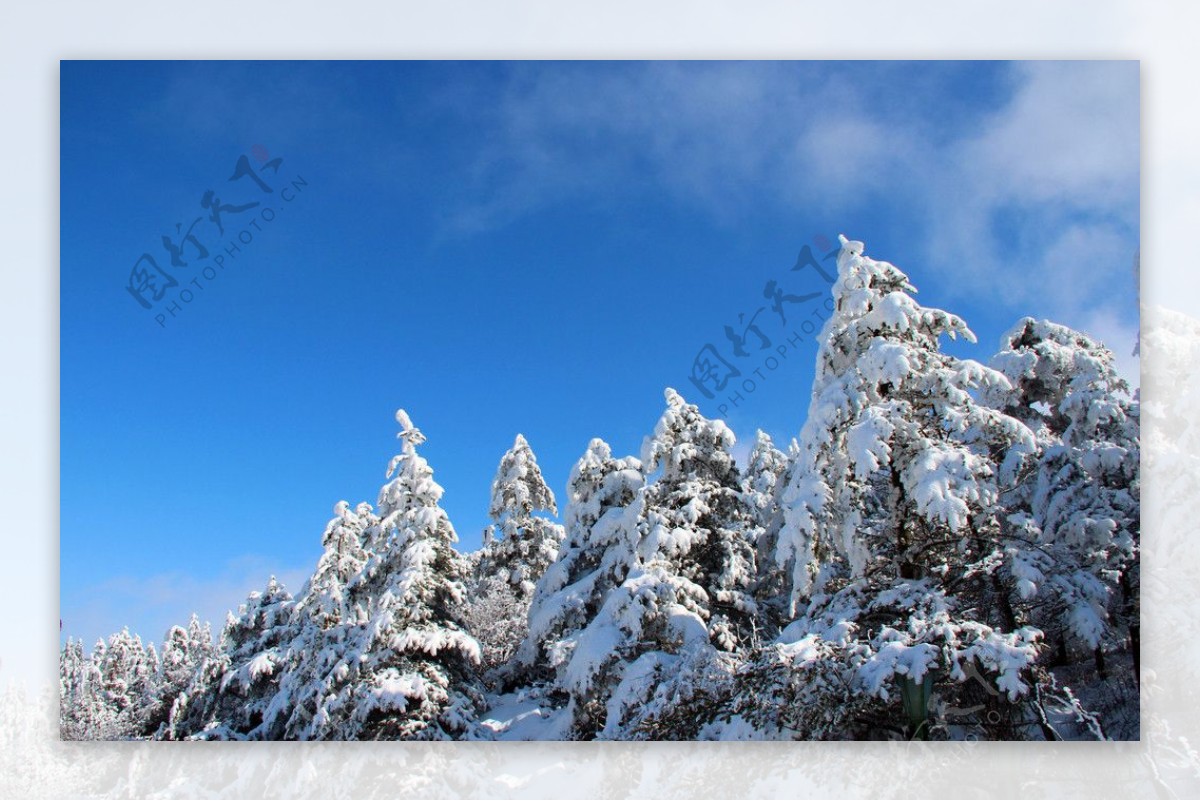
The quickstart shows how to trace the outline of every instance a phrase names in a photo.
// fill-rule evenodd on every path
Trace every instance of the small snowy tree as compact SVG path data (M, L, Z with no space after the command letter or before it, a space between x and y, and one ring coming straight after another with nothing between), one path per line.
M264 712L278 690L279 676L289 656L288 651L294 630L292 596L272 575L263 591L250 592L238 615L229 614L217 647L206 653L199 662L192 681L170 708L167 728L162 735L165 739L190 739L237 740L263 738Z
M615 464L603 443L594 442L572 477L572 506L568 513L568 541L565 558L549 570L542 603L531 617L531 636L538 636L557 624L563 627L551 648L551 661L559 666L558 685L568 693L573 736L607 738L689 736L671 710L685 702L697 713L687 716L697 730L704 722L700 711L725 689L717 685L732 675L733 657L752 630L755 605L750 591L755 578L754 512L743 494L740 477L730 452L734 436L723 423L706 419L673 390L666 390L667 409L642 450L647 471L662 471L655 484L644 486L640 472ZM604 508L615 499L620 506ZM574 547L577 530L581 547Z
M494 522L485 533L484 544L475 569L468 619L470 629L483 648L484 664L488 667L496 667L508 661L526 634L528 612L536 584L556 557L564 535L562 526L536 513L558 514L554 494L545 483L533 452L524 437L518 433L513 446L502 457L493 483L489 513Z
M757 434L755 446L750 455L744 480L744 489L748 503L754 511L758 534L755 543L755 554L758 573L754 589L755 598L760 610L759 622L765 633L775 634L786 620L789 611L788 598L790 588L788 567L776 565L775 556L779 534L784 524L781 499L798 452L798 445L793 438L787 455L776 448L769 436L760 430Z
M62 740L84 740L109 739L115 726L115 716L101 698L101 675L97 661L85 654L82 642L68 638L60 653L60 698L59 735ZM103 645L98 643L98 650L103 651Z
M749 457L743 483L743 489L748 503L754 511L757 525L764 530L769 524L776 499L776 490L786 470L788 463L788 456L777 448L768 434L758 429L755 444Z
M139 637L125 628L109 637L107 643L98 643L92 654L97 674L99 703L106 708L103 722L98 733L100 739L134 739L146 736L149 721L156 705L155 675L157 668L157 656L154 648L147 649Z
M663 471L647 492L647 537L641 548L644 559L666 561L681 578L694 584L703 602L695 611L706 620L714 644L725 651L734 651L749 638L757 608L751 593L756 577L755 542L761 532L758 509L743 494L741 477L730 452L735 440L732 432L721 420L709 420L671 388L665 391L667 407L642 452L646 471Z
M369 557L366 540L379 524L379 519L369 503L360 503L353 510L345 500L334 506L334 516L328 523L322 538L324 551L315 571L296 600L296 612L323 631L343 623L358 623L365 617L365 610L352 601L354 586L360 579Z
M545 482L535 456L524 437L518 433L513 446L502 457L493 483L489 513L493 522L479 568L481 576L495 575L508 583L524 598L531 598L536 583L555 559L564 534L562 527L536 513L557 514L557 507L553 493Z
M177 702L192 686L198 677L198 673L215 657L215 651L209 624L201 624L197 616L193 614L187 627L174 626L169 630L165 639L156 677L157 695L156 703L148 722L148 732L155 733L168 721Z
M758 511L747 498L731 452L736 439L723 421L707 419L672 388L665 390L666 409L643 447L642 461L648 472L662 471L646 491L644 535L639 545L639 563L615 600L628 602L626 606L614 605L610 619L628 631L641 632L629 643L618 685L608 699L604 737L692 738L713 714L728 690L737 661L752 643L758 609L752 594L757 575L754 545L759 536Z
M346 501L338 501L322 536L323 553L314 572L292 605L287 642L268 654L278 654L279 660L261 665L278 689L274 698L263 712L264 721L262 736L271 739L312 738L313 721L319 718L333 686L339 681L334 672L343 662L349 639L368 620L367 599L361 586L366 566L372 554L369 548L377 543L380 520L369 503L360 503L352 510ZM257 677L242 675L242 684Z
M367 657L361 664L361 677L354 687L355 739L449 739L468 730L481 698L474 671L481 659L479 644L463 629L464 564L453 546L458 538L440 502L444 489L433 480L433 471L415 449L426 439L401 409L397 414L403 451L392 460L388 473L393 479L382 488L377 504L384 547L373 555L366 568L367 591L371 601L368 622L361 630L357 652Z
M278 691L264 710L261 734L268 739L310 739L321 735L314 733L314 720L321 718L323 707L329 702L331 689L341 680L334 674L344 662L350 639L358 627L368 621L367 598L361 585L367 563L372 555L370 548L379 537L379 519L369 503L361 503L352 509L345 500L334 505L334 516L327 524L321 540L324 550L315 570L291 605L288 638L278 650L279 663L262 664Z

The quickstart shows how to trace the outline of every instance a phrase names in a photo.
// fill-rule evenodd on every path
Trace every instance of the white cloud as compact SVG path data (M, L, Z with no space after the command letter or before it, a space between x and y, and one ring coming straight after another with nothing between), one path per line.
M602 203L641 191L662 191L723 221L743 213L749 199L773 201L783 208L822 206L825 216L906 213L920 217L912 241L928 243L924 270L940 277L946 294L963 299L996 298L1018 315L1029 310L1070 323L1099 302L1110 302L1113 285L1128 286L1128 266L1137 246L1139 153L1139 74L1135 62L1024 62L1011 65L1005 77L1010 92L990 111L963 112L930 65L921 86L911 86L912 69L883 64L851 73L835 66L767 62L689 63L626 63L602 70L580 66L519 68L497 108L494 139L473 167L477 185L466 192L451 225L458 231L491 228L555 202Z
M1137 285L1132 262L1139 243L1140 76L1137 62L1019 62L988 69L978 85L955 67L882 64L847 66L780 62L640 62L605 65L518 66L494 110L493 138L473 166L474 185L465 188L450 226L457 233L500 226L552 204L572 204L583 214L595 204L621 203L629 196L656 192L723 223L772 205L787 212L798 210L852 226L905 219L910 248L902 265L936 302L967 316L986 304L999 318L1042 317L1097 335L1113 349L1121 373L1136 387L1138 362L1131 354L1138 323ZM872 232L842 228L841 232L872 242ZM977 89L984 93L973 99L954 94ZM732 409L727 416L735 428L740 414Z
M1114 287L1132 295L1131 264L1137 246L1139 151L1138 79L1136 63L1038 63L1015 65L1016 88L1010 101L974 132L957 141L946 156L946 165L936 176L929 199L932 267L956 279L958 294L969 296L997 295L1012 306L1035 301L1068 323L1102 300L1112 301ZM1134 315L1137 304L1131 297L1127 314Z
M796 187L817 185L823 203L838 208L846 208L856 200L860 202L869 198L872 203L887 203L884 190L899 181L912 178L914 165L913 150L918 147L911 132L889 126L864 114L857 112L830 117L800 133L795 142L795 158L791 171Z
M1114 364L1119 374L1129 384L1131 392L1140 387L1140 359L1133 354L1138 341L1138 324L1123 321L1112 308L1101 308L1088 313L1076 328L1102 342L1114 355Z
M788 189L792 142L815 126L829 100L826 81L797 81L796 67L769 62L698 63L651 62L612 65L601 71L587 65L516 67L507 92L499 99L492 141L478 156L473 169L476 182L450 224L462 231L501 225L527 212L564 199L600 201L645 188L668 192L682 202L705 209L720 218L737 213L739 202L767 187L775 194Z
M120 576L77 591L64 587L62 605L63 631L65 635L83 639L88 648L100 637L105 637L124 626L141 636L143 640L159 643L172 625L186 625L192 613L212 624L214 638L218 636L229 611L235 612L251 590L262 590L272 574L294 594L311 573L312 566L280 568L261 556L249 554L228 560L214 576L195 576L188 567L144 577Z
M979 182L975 190L1002 199L1030 202L1060 201L1115 212L1136 199L1139 170L1139 92L1137 64L1130 62L1027 62L1013 65L1018 84L1014 96L977 134L961 143L959 159L963 175Z
M1100 224L1096 225L1070 225L1054 233L1053 239L1032 248L1035 253L1028 261L1030 278L1021 299L1037 296L1050 305L1076 315L1092 308L1097 300L1129 310L1136 308L1136 281L1133 264L1133 254L1128 249L1128 239L1112 226Z

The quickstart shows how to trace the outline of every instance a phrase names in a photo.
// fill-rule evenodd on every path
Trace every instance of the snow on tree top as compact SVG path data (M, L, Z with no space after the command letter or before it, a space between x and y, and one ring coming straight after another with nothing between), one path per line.
M419 429L414 426L409 416L403 408L397 410L395 417L397 422L401 428L401 432L396 436L404 441L404 446L406 453L416 449L415 447L425 442L426 438Z
M512 447L502 457L492 484L492 495L489 511L490 516L499 523L501 518L514 513L519 517L526 517L534 511L546 511L557 515L557 506L553 493L545 482L535 455L524 436L518 433Z
M857 256L862 254L865 250L865 244L860 241L847 239L843 234L838 234L838 241L844 251L848 251L852 254Z
M676 390L668 387L664 393L667 405L655 428L654 435L646 438L643 444L641 460L647 472L652 472L662 466L669 470L678 469L682 463L695 455L698 441L692 441L697 436L707 444L720 449L732 448L736 440L734 434L723 421L704 418L695 405L688 404ZM695 431L686 435L680 440L681 433L686 431L693 426Z

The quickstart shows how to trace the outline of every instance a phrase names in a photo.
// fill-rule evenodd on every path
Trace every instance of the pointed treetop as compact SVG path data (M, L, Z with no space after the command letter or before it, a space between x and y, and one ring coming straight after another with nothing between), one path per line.
M581 492L589 493L596 491L598 484L607 473L628 468L641 469L641 463L634 457L614 461L611 448L604 439L596 437L590 440L585 452L571 469L568 480L568 489L569 497L573 498ZM571 516L571 505L567 505L567 516Z
M838 240L843 250L848 250L852 255L859 256L863 254L865 250L865 244L860 241L847 239L844 234L838 234Z
M776 447L771 437L760 428L756 432L756 440L747 460L747 471L751 481L757 480L757 474L764 472L780 473L786 466L788 457Z
M398 409L396 413L396 420L401 428L401 432L396 436L404 441L404 448L405 452L414 452L416 447L426 441L426 439L419 429L414 426L409 416L404 409Z
M515 513L520 517L526 517L533 511L544 510L557 515L557 507L553 493L546 484L532 449L522 434L517 434L513 446L501 458L491 489L492 497L489 513L497 523L508 514Z
M599 459L606 459L611 458L611 448L606 441L601 438L597 437L590 440L587 449L585 456L590 454Z
M1116 371L1113 354L1101 343L1086 334L1054 322L1025 317L1006 333L1001 341L1001 350L991 359L991 366L1007 377L1007 383L988 387L985 401L1024 421L1047 425L1059 435L1081 442L1097 434L1100 427L1122 424L1128 413L1121 399L1129 394L1128 384Z
M690 460L696 456L698 446L723 450L731 449L736 441L734 434L723 421L706 419L696 406L688 403L675 389L667 388L664 393L667 405L655 428L653 435L646 438L643 443L641 460L647 470L652 471L664 465L673 470L678 468L682 462Z

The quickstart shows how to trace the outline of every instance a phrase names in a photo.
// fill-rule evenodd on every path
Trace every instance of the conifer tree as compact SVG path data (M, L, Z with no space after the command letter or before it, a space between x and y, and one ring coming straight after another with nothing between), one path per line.
M369 503L360 503L353 510L345 500L334 506L334 516L327 525L322 540L324 550L314 573L296 600L296 612L323 630L345 622L359 622L366 613L352 602L353 590L368 560L367 539L380 521Z
M994 389L987 398L998 408L1024 421L1036 434L1036 447L1014 449L1006 465L1014 486L1005 499L1008 540L1001 569L1009 585L1003 601L1038 624L1063 651L1067 633L1093 650L1103 672L1102 640L1116 618L1137 644L1138 546L1140 535L1139 421L1137 403L1130 399L1127 385L1116 373L1111 352L1086 335L1052 322L1023 318L1005 336L992 365L1006 375L1012 387Z
M786 470L789 457L775 446L770 436L760 429L756 433L755 444L749 456L742 487L747 500L755 514L756 522L759 528L765 529L769 523L776 494L776 489Z
M168 631L159 663L156 679L156 702L147 725L148 732L154 734L168 721L179 699L193 686L201 670L210 663L216 654L209 625L200 623L197 616L193 614L187 627L174 626Z
M661 469L661 474L647 492L647 539L642 545L642 557L669 563L671 571L692 584L704 600L695 611L706 621L713 643L724 650L735 651L750 635L757 608L751 592L756 576L755 542L760 534L759 511L743 494L741 477L730 451L735 441L732 431L721 421L707 419L672 388L665 391L667 407L643 450L642 460L648 473Z
M545 482L535 456L524 437L518 433L513 446L502 457L493 483L489 514L493 522L488 538L489 546L483 552L479 569L481 576L496 576L511 585L520 598L527 600L532 597L536 583L555 559L564 534L562 526L536 513L557 514L557 506L553 493Z
M443 491L416 447L426 440L402 409L397 414L403 448L388 467L389 481L380 491L377 507L378 520L366 533L367 557L359 576L352 584L346 607L365 612L363 619L346 620L323 631L308 627L293 645L326 654L316 674L293 671L281 681L282 690L268 711L273 718L289 707L282 698L311 698L315 702L297 704L288 718L284 737L302 739L451 739L469 731L482 696L473 670L480 659L479 645L462 627L464 596L463 561L452 545L458 539L440 503ZM313 690L295 685L315 683Z
M371 554L370 548L379 537L379 519L369 503L360 503L352 510L346 501L339 501L334 508L334 517L327 523L322 538L323 552L315 571L291 606L288 631L279 648L281 667L272 681L276 688L275 696L265 708L262 735L269 739L309 739L321 737L324 708L335 698L331 690L340 683L337 673L345 663L345 652L357 628L367 623L369 599L360 585Z
M624 480L603 443L593 443L573 476L567 554L547 575L545 602L531 618L534 637L546 631L548 621L564 622L565 614L541 615L546 605L570 604L576 617L569 633L555 644L559 686L568 693L573 737L602 738L688 736L671 705L707 703L722 677L729 678L735 660L727 656L741 649L753 628L755 563L753 545L756 534L753 510L743 494L740 476L730 453L734 436L722 422L706 420L674 390L666 390L667 408L642 452L646 470L661 473L654 484L644 485L640 471ZM620 506L606 508L601 500L618 501Z
M613 458L609 445L596 437L573 468L568 483L568 502L564 513L566 536L557 559L547 570L536 587L529 615L530 630L518 653L515 664L530 677L547 677L553 688L568 700L563 736L585 737L603 725L603 703L597 702L591 690L592 677L618 657L610 648L580 649L582 633L600 613L637 560L637 547L640 542L645 480L640 461L635 457Z
M789 575L787 566L780 567L774 562L779 533L783 525L781 498L788 481L798 446L793 438L790 448L790 455L779 450L768 435L760 430L756 436L756 443L750 455L744 480L744 490L748 503L754 511L758 532L755 542L755 555L758 574L755 582L754 595L760 611L759 622L764 634L773 635L783 623L788 611Z
M1040 631L1015 624L973 600L990 589L987 573L999 543L997 461L1018 442L1030 447L1034 437L1022 422L978 402L973 392L1010 386L1003 375L972 361L952 357L940 351L940 336L975 338L958 316L917 305L909 279L893 265L864 257L862 243L841 239L834 313L823 329L809 414L801 434L799 459L784 496L785 521L776 557L792 568L792 602L797 618L779 639L793 644L773 658L801 665L797 703L827 717L853 709L847 698L875 699L882 719L911 734L926 735L928 701L936 681L941 698L962 691L968 665L979 669L1011 703L1027 694Z
M100 693L100 673L97 661L85 654L82 641L68 638L60 654L60 698L59 733L62 740L85 740L108 739L115 721L109 710L103 703ZM102 644L98 643L98 649L103 649Z
M139 637L126 628L110 636L107 642L94 648L93 657L98 673L99 702L108 710L101 727L102 739L133 739L146 736L149 721L156 705L155 673L157 668L157 658L153 649L147 650Z
M266 708L277 693L280 675L289 656L288 651L294 629L292 596L272 575L263 590L251 592L236 614L229 614L217 645L200 660L192 681L170 708L167 727L161 736L166 739L204 739L223 740L260 739L264 737L263 725Z
M558 514L554 495L545 482L532 450L523 436L518 434L513 446L502 457L493 483L489 513L493 521L487 532L473 572L472 597L468 617L469 628L482 645L485 666L493 668L503 665L515 652L526 634L528 613L536 583L557 556L564 534L562 526L536 513Z

